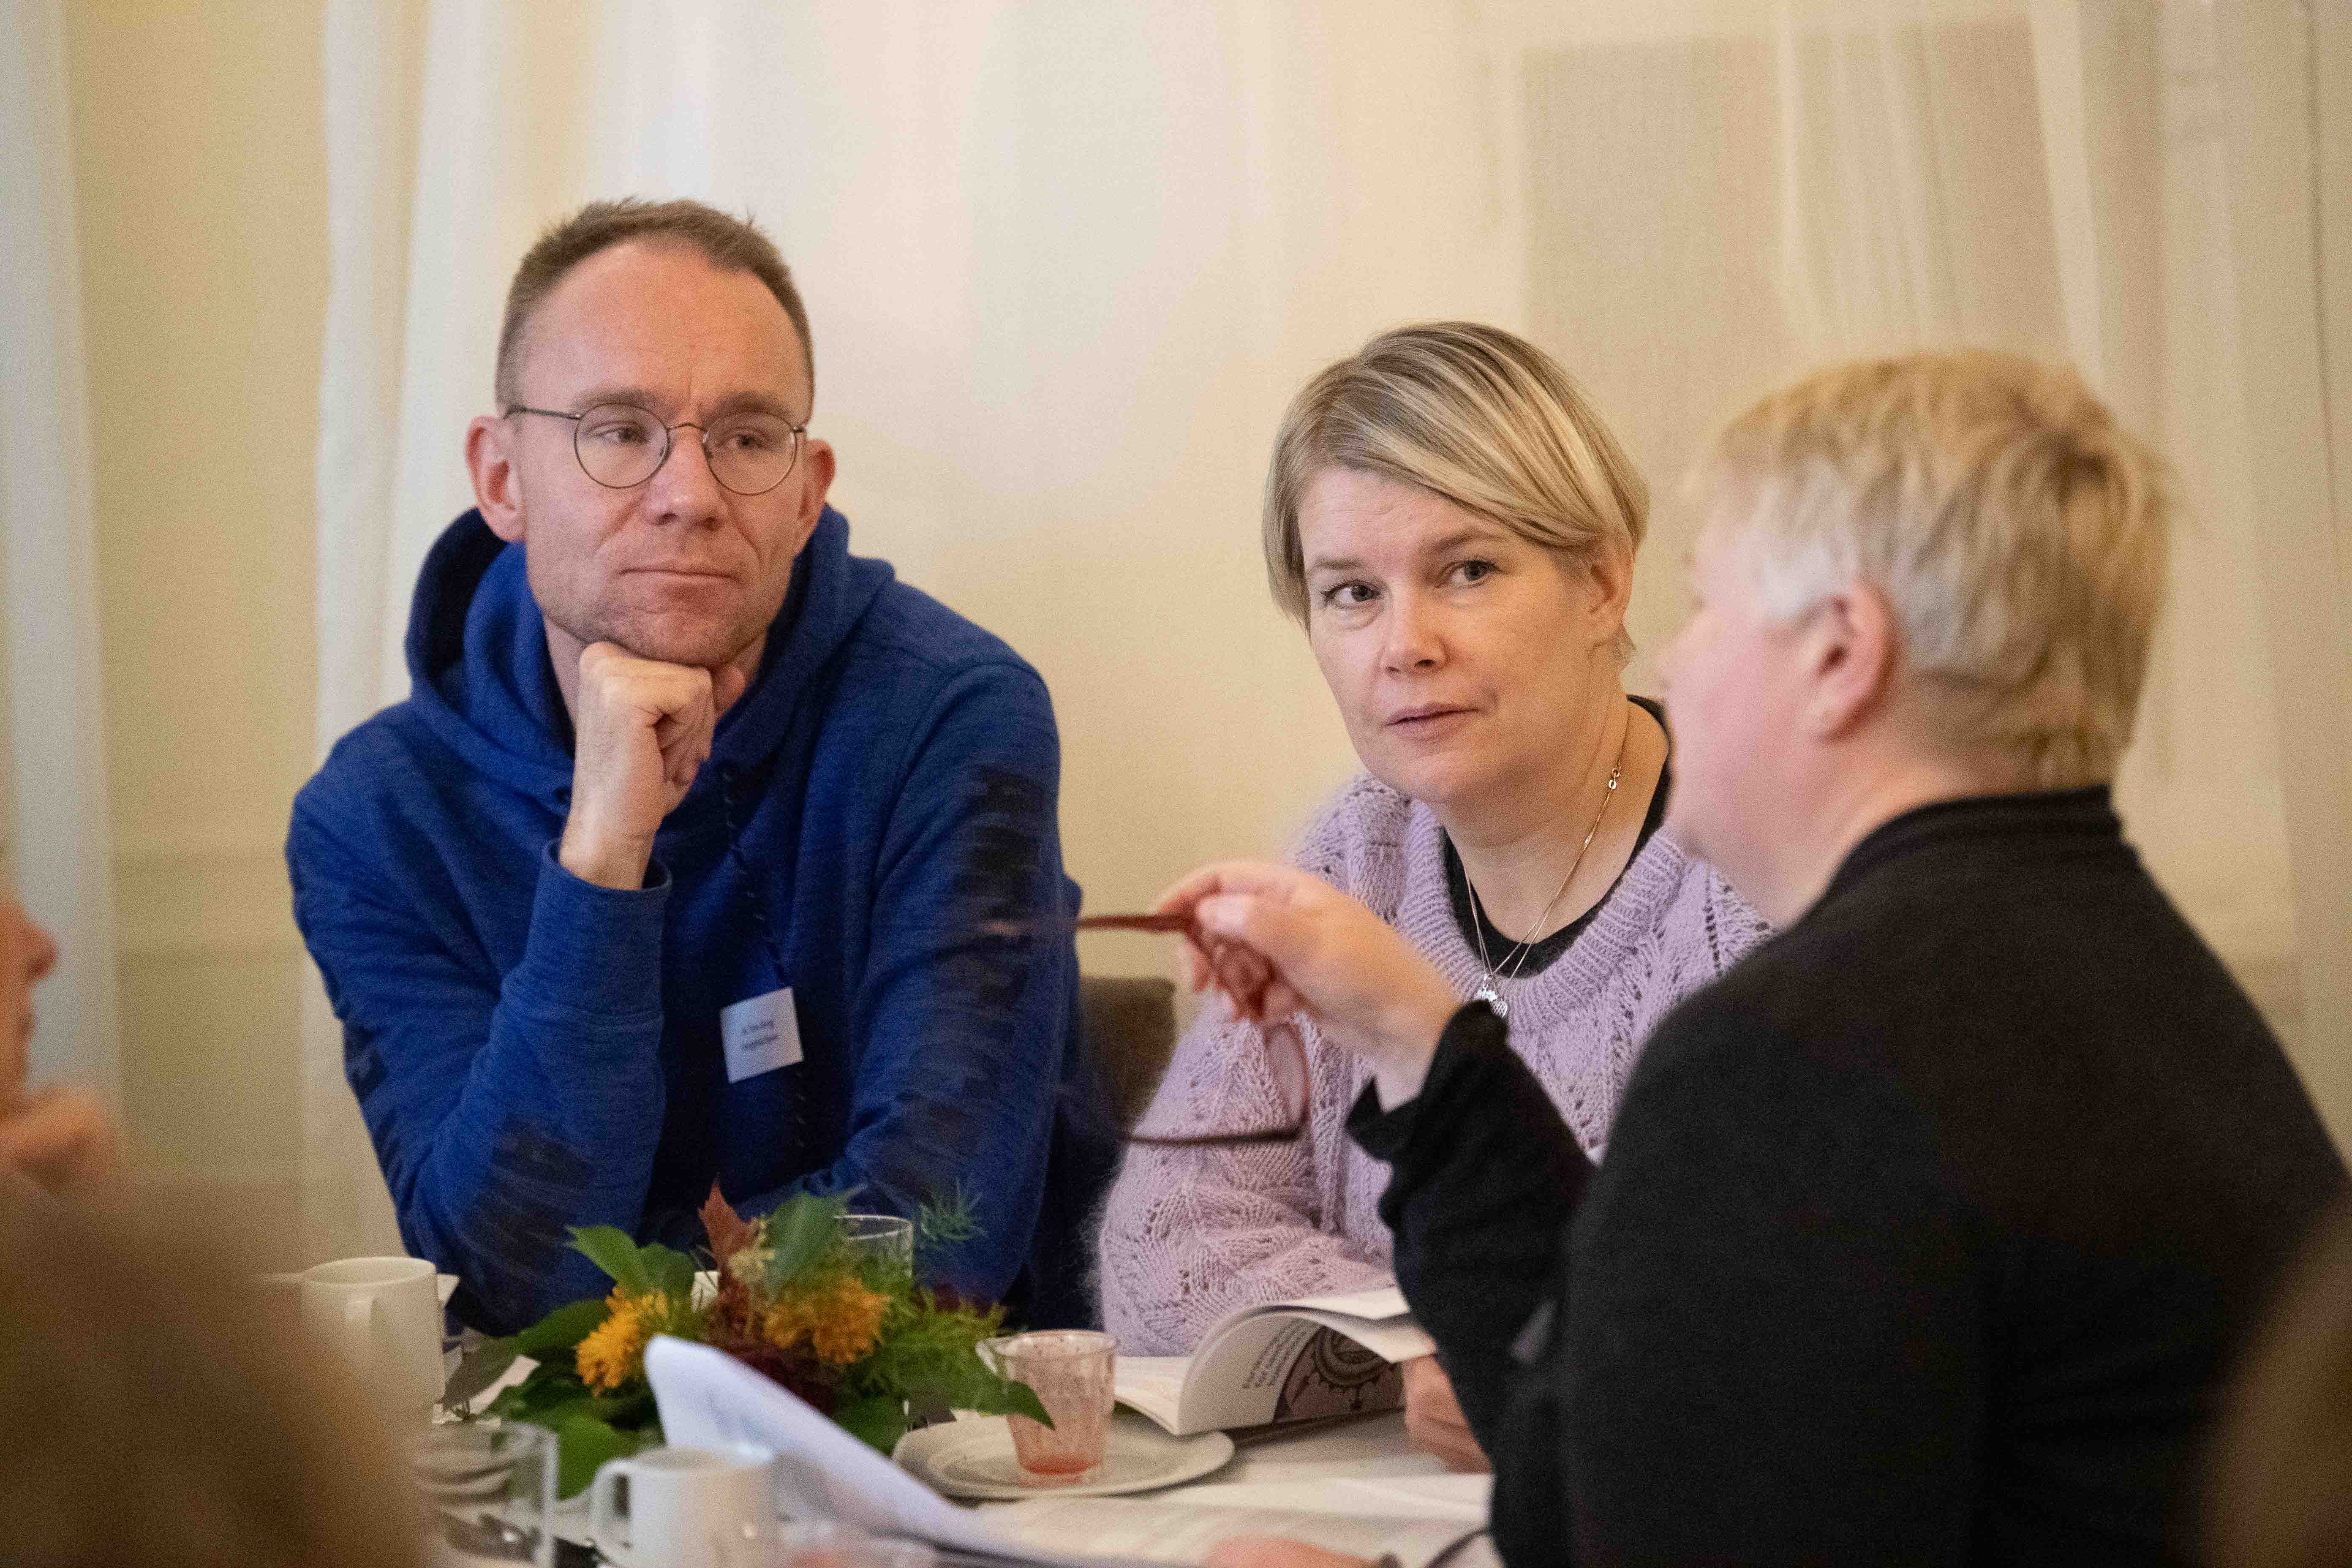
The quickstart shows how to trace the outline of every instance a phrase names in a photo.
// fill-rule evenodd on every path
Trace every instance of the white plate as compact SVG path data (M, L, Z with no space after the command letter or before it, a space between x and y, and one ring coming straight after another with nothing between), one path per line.
M1234 1446L1225 1433L1213 1431L1179 1439L1145 1419L1120 1410L1114 1415L1103 1465L1095 1480L1080 1484L1047 1485L1025 1480L1015 1458L1006 1418L998 1416L947 1422L910 1432L898 1443L893 1457L901 1467L945 1496L968 1500L1011 1500L1042 1497L1090 1497L1138 1492L1187 1482L1213 1473L1232 1459Z

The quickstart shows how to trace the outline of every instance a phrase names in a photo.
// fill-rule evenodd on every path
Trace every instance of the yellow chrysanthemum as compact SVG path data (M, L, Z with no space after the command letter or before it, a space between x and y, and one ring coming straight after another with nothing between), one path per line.
M608 1299L609 1317L580 1342L575 1354L578 1375L590 1388L605 1393L643 1375L644 1349L660 1323L663 1303L658 1297L635 1297L616 1288Z
M846 1365L865 1356L875 1345L889 1299L868 1289L851 1277L843 1275L781 1300L769 1308L761 1325L763 1335L779 1349L789 1349L805 1340L818 1358L833 1365Z

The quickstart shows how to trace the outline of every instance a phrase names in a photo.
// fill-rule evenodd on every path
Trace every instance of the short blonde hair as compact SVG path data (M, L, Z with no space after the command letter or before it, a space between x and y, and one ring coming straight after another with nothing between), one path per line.
M1278 606L1304 626L1309 610L1297 510L1305 488L1318 472L1335 466L1371 473L1430 491L1581 566L1617 551L1630 563L1646 531L1647 486L1574 380L1540 349L1501 329L1471 322L1438 321L1398 328L1371 338L1358 353L1319 372L1293 400L1276 437L1264 502L1263 540L1270 588ZM1617 649L1621 665L1633 648L1621 626Z
M1941 745L2008 760L2028 787L2059 789L2109 781L2129 740L2165 580L2171 500L2161 462L2125 431L2074 373L2006 354L1961 351L1860 362L1823 370L1759 402L1723 428L1694 473L1694 489L1714 529L1745 546L1743 562L1768 616L1793 621L1849 583L1867 580L1887 595L1901 626L1901 673L1920 682Z

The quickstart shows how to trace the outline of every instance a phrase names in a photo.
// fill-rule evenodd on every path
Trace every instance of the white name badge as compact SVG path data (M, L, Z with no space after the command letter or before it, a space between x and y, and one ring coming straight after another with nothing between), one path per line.
M729 1082L733 1083L803 1061L803 1054L791 988L787 987L727 1005L719 1015Z

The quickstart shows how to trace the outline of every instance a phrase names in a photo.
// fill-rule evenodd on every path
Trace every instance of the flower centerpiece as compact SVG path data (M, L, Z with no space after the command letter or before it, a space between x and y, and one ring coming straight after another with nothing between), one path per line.
M975 1347L1002 1329L1003 1309L979 1307L919 1283L914 1260L903 1253L859 1247L843 1233L844 1197L795 1196L761 1220L742 1221L715 1188L703 1210L716 1281L698 1281L695 1258L663 1245L640 1246L615 1227L574 1227L572 1245L614 1281L608 1296L566 1304L519 1333L477 1345L450 1380L444 1403L471 1415L470 1404L525 1355L536 1363L522 1379L499 1393L480 1414L546 1426L559 1438L559 1493L569 1498L583 1489L604 1462L664 1441L643 1363L646 1344L659 1332L715 1346L766 1374L886 1455L907 1429L909 1415L958 1407L994 1414L1018 1413L1051 1424L1030 1388L1002 1377L981 1361ZM927 1205L915 1220L916 1258L975 1235L969 1204Z

